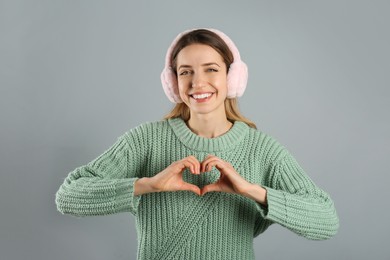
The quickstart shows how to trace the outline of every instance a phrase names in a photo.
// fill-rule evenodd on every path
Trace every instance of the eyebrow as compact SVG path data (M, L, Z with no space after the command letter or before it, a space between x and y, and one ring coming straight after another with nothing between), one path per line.
M208 62L210 63L205 63L200 66L206 66L215 65L219 67L220 67L220 65L214 62ZM182 68L190 68L193 66L187 65L180 65L178 68L178 70Z

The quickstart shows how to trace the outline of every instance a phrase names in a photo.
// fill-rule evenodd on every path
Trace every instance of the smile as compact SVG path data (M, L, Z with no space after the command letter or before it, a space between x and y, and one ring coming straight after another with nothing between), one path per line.
M198 94L195 94L189 95L198 102L204 102L210 99L210 97L215 93L202 93Z

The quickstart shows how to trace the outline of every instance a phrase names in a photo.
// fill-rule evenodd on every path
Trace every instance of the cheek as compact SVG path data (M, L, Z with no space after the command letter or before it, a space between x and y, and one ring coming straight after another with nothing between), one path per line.
M185 82L182 80L179 81L178 79L178 88L180 96L187 96L187 94L186 94L188 90L188 88L186 82Z
M222 76L223 77L219 77L214 80L216 81L214 81L216 86L218 86L219 91L226 92L227 92L227 78Z

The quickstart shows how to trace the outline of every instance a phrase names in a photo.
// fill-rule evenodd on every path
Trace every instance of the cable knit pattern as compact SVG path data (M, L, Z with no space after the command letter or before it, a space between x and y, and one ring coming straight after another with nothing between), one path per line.
M104 215L122 212L131 212L136 218L138 238L138 259L187 259L234 260L254 259L253 238L265 231L271 224L277 223L304 237L317 240L329 238L336 234L339 224L334 205L330 197L313 183L289 152L272 137L241 122L235 122L232 128L224 135L210 139L197 136L187 126L183 120L178 118L143 124L121 135L113 146L93 161L72 171L61 186L56 195L56 203L60 212L77 216ZM243 196L233 194L213 192L200 196L187 191L151 193L134 197L134 183L138 178L154 176L173 162L193 154L200 162L209 154L213 154L230 163L249 182L258 184L267 189L268 207L264 207L252 200ZM200 187L218 180L220 173L214 169L199 176L190 174L187 169L183 174L183 179Z

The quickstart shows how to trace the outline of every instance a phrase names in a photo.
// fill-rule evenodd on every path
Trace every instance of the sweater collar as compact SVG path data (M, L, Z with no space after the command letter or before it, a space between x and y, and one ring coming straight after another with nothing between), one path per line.
M214 138L209 138L201 137L197 135L190 130L182 118L174 118L172 119L167 119L170 125L175 134L182 143L189 148L197 151L208 152L213 152L232 149L245 137L249 130L249 126L244 123L240 121L235 121L233 125L229 131L222 135Z

